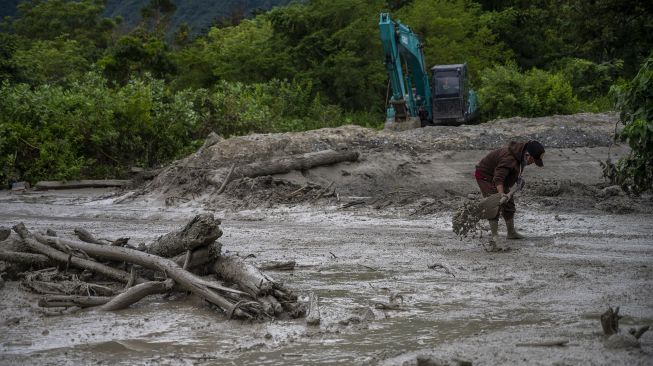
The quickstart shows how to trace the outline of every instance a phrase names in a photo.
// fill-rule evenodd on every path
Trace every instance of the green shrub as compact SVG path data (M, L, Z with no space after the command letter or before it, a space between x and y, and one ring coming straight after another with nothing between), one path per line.
M616 107L620 112L620 120L625 126L623 130L614 137L620 140L628 142L631 149L630 153L619 160L615 166L609 159L604 166L604 174L613 182L635 192L643 192L653 189L653 54L642 66L636 76L628 83L613 87L612 92L616 99Z
M481 86L478 91L482 116L485 120L515 116L534 117L558 114L569 114L578 111L579 102L573 94L571 84L559 74L554 74L534 68L524 73L520 72L514 64L506 66L497 66L483 71L481 79Z
M75 179L83 177L96 178L121 176L130 166L136 165L152 167L178 157L192 148L199 119L194 109L193 96L186 92L170 93L162 81L146 78L133 80L120 89L109 88L105 79L95 73L88 73L80 81L72 83L69 87L53 86L45 84L32 88L25 84L12 85L6 82L0 86L0 149L0 159L3 165L0 175L0 183L4 185L11 180Z

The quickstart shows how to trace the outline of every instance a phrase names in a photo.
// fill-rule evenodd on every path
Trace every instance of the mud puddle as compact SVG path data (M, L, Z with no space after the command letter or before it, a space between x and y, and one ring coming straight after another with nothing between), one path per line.
M526 210L516 219L530 239L510 243L513 250L506 253L484 253L477 240L460 241L450 230L451 213L440 213L419 218L375 214L363 211L344 212L334 207L317 209L299 206L292 209L259 210L215 213L223 218L223 249L243 255L254 254L253 262L295 260L299 266L292 272L267 272L302 295L314 292L320 297L322 320L320 327L307 327L302 320L253 323L225 320L221 314L192 298L182 296L171 301L154 297L126 310L113 313L85 312L54 317L41 316L35 305L35 297L20 289L17 282L9 282L2 291L0 310L0 364L76 365L81 364L168 364L172 365L247 364L285 365L290 364L400 364L419 352L430 352L448 360L463 359L478 364L576 364L580 363L647 364L653 353L653 334L644 334L640 350L608 350L603 346L598 315L609 306L622 306L623 327L653 323L653 215L633 214L614 216L570 212L554 214L536 209ZM36 229L51 228L63 233L81 225L100 236L128 236L142 240L163 234L201 209L122 205L101 205L101 193L64 196L57 194L28 202L0 196L2 226L10 226L20 221ZM563 337L571 341L565 349L531 349L513 346L521 340ZM386 303L397 294L402 298L400 310L377 309L377 303Z

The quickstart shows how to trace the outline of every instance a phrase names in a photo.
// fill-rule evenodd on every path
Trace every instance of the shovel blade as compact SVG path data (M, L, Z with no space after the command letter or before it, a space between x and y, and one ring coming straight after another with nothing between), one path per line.
M479 217L482 219L492 219L496 218L499 212L500 207L501 193L496 193L485 198L481 200L478 204L477 212Z

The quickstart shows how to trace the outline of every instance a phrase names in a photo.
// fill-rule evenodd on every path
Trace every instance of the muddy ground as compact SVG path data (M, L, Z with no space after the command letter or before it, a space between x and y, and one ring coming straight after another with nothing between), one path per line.
M584 114L533 119L509 119L476 126L432 127L398 133L379 132L352 126L297 134L255 135L225 140L216 139L194 154L165 168L152 180L124 191L88 190L14 193L0 192L0 227L24 222L28 228L53 230L70 237L74 227L82 227L99 236L130 237L133 242L146 242L181 226L195 213L210 212L222 218L223 250L254 256L253 263L294 259L299 266L292 272L268 272L305 297L314 290L320 298L322 321L320 327L307 327L302 320L255 323L231 321L196 299L178 295L169 300L154 296L126 310L107 314L89 310L72 315L44 316L36 305L36 296L21 289L19 281L5 282L0 309L0 364L76 365L81 364L235 364L391 364L487 364L573 365L584 364L649 365L653 359L653 331L643 335L640 348L610 348L602 334L599 316L610 306L621 306L621 329L653 324L653 202L650 195L634 196L608 184L602 177L599 161L627 154L627 147L611 145L616 116ZM539 139L547 148L544 168L528 167L525 172L526 188L518 198L517 224L529 238L510 242L511 252L487 254L480 245L485 238L458 239L450 230L453 211L467 200L479 198L472 174L474 165L487 151L514 139ZM220 196L205 178L208 169L325 149L355 149L361 153L359 161L281 175L233 181ZM399 294L403 300L400 310L379 310L375 305ZM516 345L555 339L569 340L565 347L529 347Z

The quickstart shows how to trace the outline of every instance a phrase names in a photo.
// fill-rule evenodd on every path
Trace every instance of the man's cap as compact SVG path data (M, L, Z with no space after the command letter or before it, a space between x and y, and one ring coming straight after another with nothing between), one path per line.
M534 141L529 141L526 145L526 149L531 156L532 156L534 160L536 165L542 167L543 163L542 158L545 151L544 147L540 142L533 140Z

